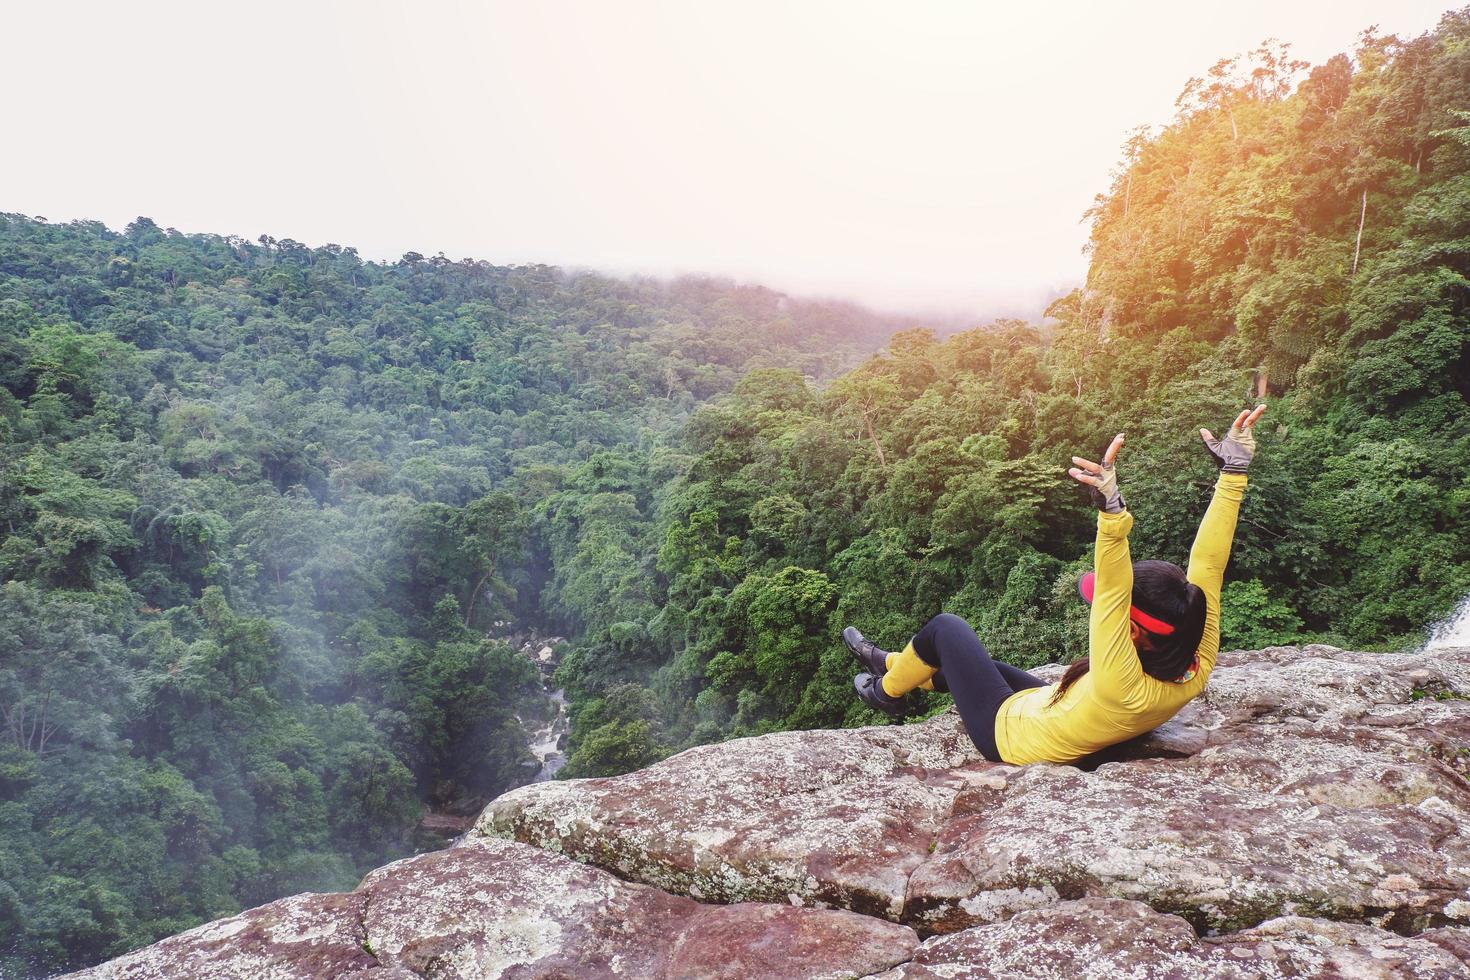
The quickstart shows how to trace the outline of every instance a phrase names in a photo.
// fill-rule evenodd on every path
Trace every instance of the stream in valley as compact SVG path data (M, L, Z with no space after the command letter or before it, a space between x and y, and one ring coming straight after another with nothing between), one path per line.
M564 691L553 686L553 674L559 662L559 647L567 641L563 637L516 630L508 623L497 622L489 638L509 645L536 665L553 709L549 719L517 715L528 736L527 746L535 761L535 765L526 764L523 777L515 785L546 781L554 778L566 762L565 745L569 722ZM432 843L420 849L432 849L443 845L442 840L455 838L467 831L488 800L482 797L472 800L461 801L443 810L427 810L418 827Z

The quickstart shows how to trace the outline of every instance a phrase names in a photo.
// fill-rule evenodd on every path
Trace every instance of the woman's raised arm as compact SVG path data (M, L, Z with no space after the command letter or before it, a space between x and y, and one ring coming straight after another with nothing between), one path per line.
M1129 613L1133 583L1132 564L1127 537L1133 522L1117 486L1114 462L1125 436L1119 433L1109 446L1100 464L1075 456L1069 474L1087 487L1099 511L1096 541L1094 590L1089 620L1089 647L1090 671L1100 689L1121 700L1142 678L1141 665L1132 642Z
M1240 507L1247 484L1246 473L1256 449L1252 428L1267 407L1263 404L1252 410L1241 410L1225 439L1215 439L1208 429L1200 429L1200 435L1220 470L1213 497L1199 528L1190 555L1187 578L1204 592L1206 603L1206 619L1198 653L1201 670L1211 670L1217 657L1220 641L1220 597Z

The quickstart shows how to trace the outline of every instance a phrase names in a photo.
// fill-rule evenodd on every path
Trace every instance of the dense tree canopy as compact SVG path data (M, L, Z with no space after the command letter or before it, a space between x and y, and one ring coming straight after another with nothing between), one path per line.
M535 629L572 606L651 618L646 567L631 531L651 513L647 479L675 479L686 457L664 447L696 405L733 386L745 369L780 363L822 377L854 362L900 324L847 305L796 301L768 290L694 278L666 284L409 255L396 264L364 263L351 249L177 234L141 217L119 235L92 221L60 225L0 215L0 705L6 730L0 753L0 975L42 973L95 961L212 917L304 888L351 888L360 872L415 848L414 828L424 805L470 807L535 773L523 725L551 711L535 665L485 634L497 620ZM643 702L609 693L576 716L595 757L629 766L665 750L645 725L621 755L615 738Z

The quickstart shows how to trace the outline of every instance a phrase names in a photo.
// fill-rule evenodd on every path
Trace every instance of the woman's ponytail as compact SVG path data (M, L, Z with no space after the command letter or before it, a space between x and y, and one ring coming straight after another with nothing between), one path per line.
M1057 689L1049 701L1048 706L1054 705L1060 702L1071 685L1089 672L1090 668L1090 657L1084 657L1069 666L1066 670L1058 684Z

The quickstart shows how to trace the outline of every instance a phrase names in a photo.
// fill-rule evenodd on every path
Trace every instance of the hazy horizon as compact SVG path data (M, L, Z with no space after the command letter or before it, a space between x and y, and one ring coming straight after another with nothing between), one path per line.
M695 274L763 284L797 296L849 299L880 310L947 319L1040 314L1046 299L1079 284L1086 268L1084 211L1107 183L1129 129L1167 122L1184 81L1274 35L1313 65L1351 47L1365 26L1412 37L1434 26L1446 3L1240 4L1203 12L1150 1L1109 8L1077 2L1005 11L958 3L535 4L266 2L239 16L173 0L124 7L72 1L0 12L12 44L0 76L16 92L11 121L24 146L0 159L0 209L63 221L95 218L118 230L138 215L184 231L352 245L366 258L391 261L408 252L662 277Z

